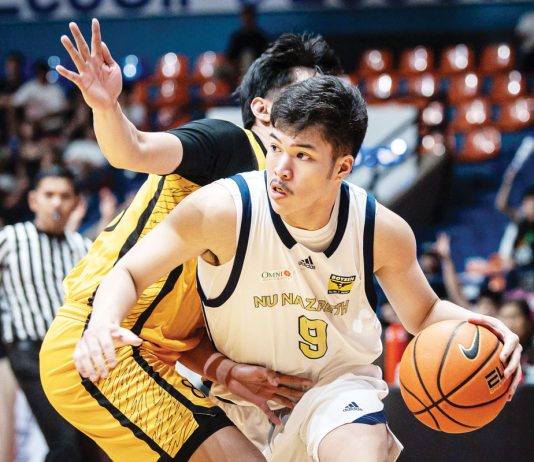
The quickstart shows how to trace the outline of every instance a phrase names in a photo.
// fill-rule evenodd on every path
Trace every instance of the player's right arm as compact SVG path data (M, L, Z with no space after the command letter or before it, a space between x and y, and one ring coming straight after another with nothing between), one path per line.
M73 72L60 65L56 69L59 74L76 84L80 90L86 102L92 108L95 132L100 148L108 160L114 167L155 174L167 174L172 172L180 165L183 153L182 145L178 137L164 132L156 132L152 133L140 131L126 118L119 105L118 98L122 88L122 79L120 67L113 59L107 46L101 39L100 26L97 20L92 20L92 37L90 49L75 22L69 25L76 47L66 35L61 36L61 41L76 66L77 72Z
M222 264L231 259L235 253L236 239L236 212L233 200L229 192L218 184L212 184L193 193L185 199L157 226L141 239L114 267L103 280L98 289L94 300L91 318L87 328L75 349L74 358L75 366L82 376L95 380L106 377L109 370L116 365L115 347L126 344L140 345L141 339L127 329L120 327L121 322L128 314L140 295L147 287L185 262L201 255L213 264Z

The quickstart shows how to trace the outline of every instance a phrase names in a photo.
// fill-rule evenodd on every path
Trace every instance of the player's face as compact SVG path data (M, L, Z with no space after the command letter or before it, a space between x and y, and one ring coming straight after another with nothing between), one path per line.
M55 234L63 233L68 219L78 202L78 198L70 181L64 178L58 177L46 177L40 181L36 189L30 192L29 199L30 208L35 214L35 223L38 228L43 231Z
M273 209L289 224L296 227L313 230L325 226L329 219L333 204L337 196L341 182L351 172L353 160L351 156L341 156L334 160L332 146L324 139L320 130L312 127L293 135L288 134L274 128L272 129L266 163L268 186L268 191Z

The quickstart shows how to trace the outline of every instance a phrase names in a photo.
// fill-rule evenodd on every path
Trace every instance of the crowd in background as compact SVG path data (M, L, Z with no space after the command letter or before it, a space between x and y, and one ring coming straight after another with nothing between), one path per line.
M132 193L137 191L146 175L111 168L101 152L95 138L91 113L77 89L69 89L49 79L50 67L46 61L27 63L23 55L13 52L6 56L0 82L0 227L30 219L32 214L28 207L27 194L38 172L56 164L64 165L74 173L83 199L70 217L68 230L78 230L89 238L94 238L121 209L126 206ZM527 381L534 384L534 177L523 193L521 203L516 207L509 205L509 197L515 176L523 164L511 163L504 176L502 185L497 195L496 207L510 217L510 225L503 238L500 252L481 279L474 293L455 267L451 255L455 247L446 234L440 234L435 242L424 245L420 257L420 264L438 296L471 308L473 312L496 316L518 335L523 346L523 365ZM380 307L380 314L384 325L385 351L383 362L386 379L390 384L398 383L398 363L410 336L402 327L387 301L383 300ZM229 61L234 67L220 70L234 86L239 74L253 58L263 51L267 43L262 34L246 27L231 40ZM121 100L122 109L137 127L141 128L146 122L148 109L134 99L130 87L126 87ZM240 42L255 43L255 49L239 55ZM251 20L244 11L244 24ZM530 152L534 151L534 141L531 141Z

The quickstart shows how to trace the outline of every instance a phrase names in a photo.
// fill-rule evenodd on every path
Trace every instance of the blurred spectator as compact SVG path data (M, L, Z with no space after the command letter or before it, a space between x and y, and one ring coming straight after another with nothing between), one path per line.
M435 247L435 243L430 242L422 243L422 252L419 257L418 260L424 274L435 293L441 298L447 298L447 292L444 284L441 266L440 257Z
M24 110L24 121L46 132L59 131L63 128L63 114L67 107L66 98L60 86L49 82L47 76L49 69L48 63L39 60L34 66L35 74L35 78L25 83L13 94L11 102L15 107L22 107Z
M522 364L523 370L530 383L534 383L534 323L531 311L527 302L521 298L516 300L509 300L503 303L498 312L498 318L518 336L523 349L521 360Z
M23 72L23 64L24 60L22 54L15 52L11 52L6 57L4 63L4 77L0 82L0 144L8 143L11 137L15 135L16 131L15 115L10 103L11 97L23 83L24 79Z
M85 229L84 235L90 239L96 238L107 226L118 213L119 211L118 203L117 199L113 193L109 188L104 187L98 191L98 200L99 220ZM86 216L88 207L87 201L83 196L80 200L78 205L71 215L65 230L74 231L80 228L82 222ZM122 204L124 208L126 205Z
M402 356L412 336L405 330L392 306L388 301L381 305L380 312L380 318L384 325L383 336L384 353L383 354L383 364L384 380L390 385L399 385L399 367Z
M122 175L120 171L114 172L101 151L96 139L92 122L83 128L82 137L73 140L65 147L64 158L65 164L75 175L83 202L75 213L77 225L74 229L79 229L89 237L97 236L95 232L100 226L99 221L104 220L110 221L115 212L117 201L113 198L113 213L110 217L107 213L102 216L100 202L103 196L108 200L112 191L101 193L102 188L121 186L114 183L113 172ZM107 202L104 206L104 210L109 209Z
M67 166L75 175L79 183L87 182L93 171L106 168L110 165L102 153L98 144L92 123L88 123L78 132L79 136L69 142L65 148L63 159Z
M499 251L505 263L506 268L510 270L507 285L507 289L519 288L528 292L534 292L534 183L530 183L523 193L520 205L516 208L510 206L509 199L516 175L528 157L534 150L534 139L528 136L523 142L522 146L524 150L519 149L517 153L523 155L519 162L516 156L504 174L503 180L496 197L496 208L510 218L512 222L508 227L502 239Z
M39 374L39 353L42 341L54 316L55 310L62 302L62 282L68 271L84 256L90 245L89 241L84 239L77 233L65 233L65 227L78 199L73 176L63 168L56 166L39 174L34 187L29 196L29 204L35 215L35 220L4 227L0 233L0 307L2 326L2 339L6 346L7 354L13 373L29 404L49 447L49 453L46 460L67 462L81 460L78 432L59 415L48 402L41 385Z
M458 276L451 254L450 237L445 233L440 233L436 241L435 250L439 256L443 275L443 280L448 299L454 303L467 308L479 314L492 316L496 316L502 297L502 293L492 291L486 287L482 287L475 301L471 303L464 294L463 287L459 280Z
M462 292L455 266L451 256L450 237L445 233L440 233L437 238L436 242L434 246L434 250L438 256L442 272L446 296L452 302L464 307L468 307L470 305Z
M226 53L229 65L228 74L227 79L234 89L240 78L246 71L252 63L268 46L269 40L264 32L260 30L257 24L256 9L255 5L249 4L245 4L241 10L241 28L234 32L230 37Z
M74 139L82 137L84 131L87 126L92 124L92 115L91 111L86 105L82 95L78 88L74 87L68 92L67 99L66 123L62 133L69 139Z
M521 70L525 72L530 72L534 71L534 10L521 16L515 29L515 33L519 41L519 54L518 58L520 71Z
M492 291L486 288L482 288L476 300L469 308L474 312L482 315L486 315L496 317L498 312L499 307L502 300L502 293Z
M23 69L24 60L23 55L17 52L10 52L6 57L4 63L4 77L0 82L0 94L5 95L5 94L9 95L15 92L24 82Z
M147 111L145 106L136 100L133 85L126 82L123 86L123 90L119 96L119 102L122 110L127 118L139 129L144 129L147 125ZM89 110L88 106L84 105L87 110Z

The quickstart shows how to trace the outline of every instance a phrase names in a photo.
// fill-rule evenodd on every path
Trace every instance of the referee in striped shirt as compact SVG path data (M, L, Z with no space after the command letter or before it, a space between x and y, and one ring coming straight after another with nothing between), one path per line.
M41 385L39 375L39 352L42 341L53 319L56 309L63 304L62 280L71 269L85 254L91 243L79 234L65 232L66 223L78 202L78 194L73 175L61 166L54 166L37 174L34 188L29 194L29 205L35 216L34 221L5 226L0 232L0 310L2 339L6 346L9 362L20 387L24 393L49 447L46 461L81 461L77 431L56 412L47 400Z

